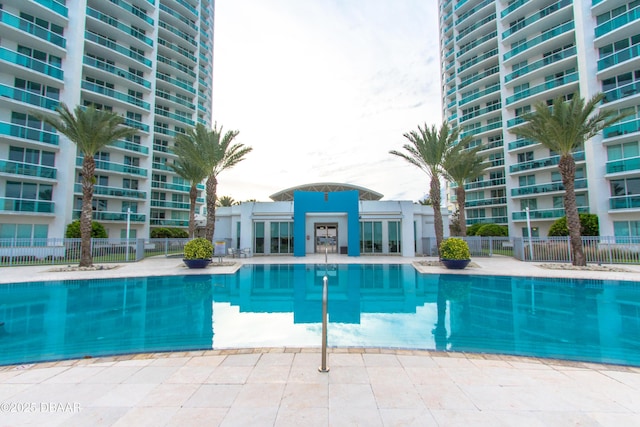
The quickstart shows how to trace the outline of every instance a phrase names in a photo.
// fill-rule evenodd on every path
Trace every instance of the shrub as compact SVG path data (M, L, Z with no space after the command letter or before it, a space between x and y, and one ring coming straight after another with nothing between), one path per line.
M208 259L212 258L213 252L213 244L208 240L204 238L195 238L187 243L184 248L184 259Z
M187 231L183 229L179 228L172 228L162 227L160 228L156 228L151 230L150 235L151 238L185 238L189 237Z
M81 238L80 224L80 220L75 220L67 226L65 234L65 238ZM91 238L107 238L108 236L106 231L103 225L98 222L92 221L92 227Z
M470 259L470 251L467 243L463 240L459 238L450 237L450 238L443 240L440 246L439 250L441 259L461 259L465 260Z
M477 231L485 224L479 223L475 223L468 227L467 228L467 236L472 236L476 235Z
M478 236L485 236L483 237L492 236L508 236L508 227L503 225L495 224L483 224L477 231L475 235Z
M599 227L598 216L594 214L581 213L579 216L581 227L581 236L599 236ZM555 221L551 226L549 230L548 236L569 236L569 231L567 225L566 215L565 216Z

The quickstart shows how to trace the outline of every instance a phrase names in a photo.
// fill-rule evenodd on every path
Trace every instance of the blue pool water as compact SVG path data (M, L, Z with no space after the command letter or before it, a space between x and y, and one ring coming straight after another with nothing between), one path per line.
M640 366L640 283L628 282L483 276L420 274L410 265L355 265L348 265L319 265L245 265L232 275L199 275L76 281L41 282L0 286L0 337L0 364L8 364L128 353L239 347L320 346L322 277L327 273L329 281L328 346L384 347L511 354L624 364Z

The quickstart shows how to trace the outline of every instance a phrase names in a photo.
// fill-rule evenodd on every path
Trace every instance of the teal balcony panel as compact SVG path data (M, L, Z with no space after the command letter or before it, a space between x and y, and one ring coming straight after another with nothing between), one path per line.
M172 171L173 171L173 168L166 164L167 163L153 162L152 165L153 169L157 170Z
M64 80L64 74L62 69L33 58L27 56L2 47L0 47L0 59L32 70L62 81Z
M491 149L499 147L501 147L504 145L504 141L501 139L497 140L496 140L488 144L482 145L481 146L480 152Z
M107 161L95 160L96 169L111 171L128 174L142 176L147 176L147 170L142 168L130 165L115 163ZM79 155L76 159L76 166L81 167L83 162L83 158Z
M31 22L0 9L0 21L5 24L12 27L35 36L58 46L64 49L66 48L66 39L63 37Z
M495 21L496 17L495 12L479 21L463 29L459 33L456 37L456 41L460 40L475 30L492 21Z
M177 36L181 39L186 41L195 47L197 47L197 43L195 39L192 35L186 33L162 21L159 22L159 27L164 29L172 33Z
M572 20L571 22L567 22L551 29L515 47L508 52L503 55L503 59L507 60L514 56L546 41L550 39L573 30L574 30L575 26L574 22Z
M160 80L164 81L173 85L181 88L190 92L191 93L195 94L196 93L196 89L192 86L186 83L181 81L159 73L156 73L156 77Z
M156 188L177 191L184 192L188 192L190 191L190 187L189 185L185 185L170 183L156 181L152 181L152 188Z
M595 29L595 34L596 38L600 37L625 25L636 21L640 19L640 7L634 8L621 15L619 15L614 18L599 25Z
M627 121L608 127L603 130L603 139L611 138L623 135L640 131L640 119L635 119L637 120Z
M143 154L148 155L149 153L149 148L133 142L121 140L117 140L111 144L111 146Z
M516 117L516 118L508 120L507 122L507 126L508 128L523 123L524 121L523 117Z
M0 122L0 134L24 139L55 145L59 145L59 138L56 133L45 131L40 129L32 128L11 123Z
M507 98L507 105L545 91L565 85L574 82L578 81L578 72L566 75L564 77L555 79L522 91L517 93L512 96Z
M467 121L475 117L494 111L499 110L501 107L501 103L497 103L485 108L474 111L473 111L462 116L460 121L463 122Z
M60 105L58 100L46 97L17 88L11 87L6 85L0 84L0 97L13 99L14 100L43 108L51 110L55 110Z
M514 34L518 31L528 26L559 10L572 4L572 0L561 0L529 16L525 19L519 22L515 25L502 33L502 40Z
M454 26L459 24L486 6L495 2L495 0L484 0L479 4L458 17L459 18L454 22Z
M168 65L175 69L180 71L194 78L197 77L193 70L186 66L178 62L159 54L157 56L158 62L160 62Z
M603 1L605 0L592 0L592 6L594 6L602 2Z
M197 9L192 6L188 3L183 0L176 0L177 2L188 10L194 15L197 17L199 16Z
M151 47L153 47L153 40L143 34L139 31L129 26L122 23L108 15L102 13L90 7L86 7L87 15L97 19L129 35L134 37L139 40Z
M613 197L609 199L610 205L610 210L625 209L640 209L640 195L630 195L632 196L627 196Z
M154 126L154 132L173 137L175 137L179 134L175 131L173 131L167 128L159 126Z
M465 203L465 208L479 207L482 206L501 205L506 204L506 197L499 197L497 198L492 198L467 201Z
M182 116L177 114L168 112L164 110L157 108L156 107L155 112L156 114L173 119L174 120L193 126L195 125L195 122L187 117Z
M502 122L500 121L501 122L497 122L489 124L479 128L471 129L460 134L460 138L463 138L470 135L474 135L478 134L492 130L497 129L502 127Z
M465 4L466 4L468 0L459 0L455 6L454 5L454 10L457 10Z
M465 62L455 71L459 74L463 72L465 70L481 62L498 54L498 49L496 48L477 57Z
M92 217L93 215L93 220L100 221L107 221L126 222L128 216L127 212L120 212L98 211L94 211ZM137 213L130 213L130 221L144 223L146 219L145 214ZM73 219L79 219L81 212L80 210L73 210Z
M54 202L31 199L0 198L2 209L2 211L9 212L20 212L43 213L54 213Z
M636 58L640 55L640 44L636 44L627 48L610 55L603 58L598 61L598 72L614 66L631 59Z
M449 122L453 121L457 119L457 113L453 113L455 114L450 115L447 120Z
M515 141L510 143L509 142L508 150L512 150L536 144L538 144L538 142L530 140L524 139L519 139Z
M189 221L187 220L165 219L151 219L150 221L150 225L155 226L160 226L181 227L188 227L189 225Z
M146 200L146 192L142 191L135 190L115 187L104 186L98 185L94 185L93 190L95 195L107 196L120 197L130 198L142 200ZM76 183L74 186L74 192L78 194L82 194L82 184Z
M149 132L149 125L147 125L139 121L124 117L124 124L127 124L126 125L142 131L145 132Z
M158 200L152 199L151 202L151 207L161 207L175 209L183 209L188 210L190 206L190 203L175 202L169 201Z
M506 8L501 12L501 18L503 18L521 6L529 2L531 0L517 0L512 3Z
M496 178L498 179L493 179L484 181L480 181L469 183L464 186L465 190L469 190L473 189L504 185L507 183L506 182L505 178Z
M529 218L533 220L551 219L560 218L566 215L564 208L559 209L552 209L530 210L529 213ZM522 221L527 219L527 215L526 211L522 211L518 212L512 212L512 219L515 221ZM578 213L589 213L589 207L577 207Z
M535 70L539 69L548 65L559 61L576 55L577 51L575 47L572 47L551 55L521 68L505 76L505 83L509 82L514 79L527 74Z
M540 194L550 192L561 192L565 190L565 188L562 182L554 182L552 183L536 185L526 186L515 188L511 190L511 196L518 196ZM574 186L576 190L581 189L587 189L587 183L586 179L578 179L574 181Z
M636 172L640 171L640 157L635 157L633 158L629 158L613 161L607 162L606 167L606 173L609 174L627 172Z
M158 38L158 44L168 48L169 49L177 53L194 62L197 62L197 58L190 52L188 50L181 47L165 40L161 38Z
M495 85L489 87L481 91L472 94L468 96L463 98L459 101L458 105L461 106L468 103L481 97L492 93L497 92L501 89L499 84L495 84Z
M526 162L519 163L515 165L510 166L510 172L513 173L521 171L536 169L558 165L560 160L560 156L558 155L542 159ZM585 160L585 155L584 151L580 151L573 154L574 161L580 162Z
M93 33L85 31L85 39L101 45L135 60L150 68L152 65L152 61L148 59L143 55L103 37Z
M132 73L127 70L114 66L87 56L84 56L83 61L84 64L106 71L117 76L121 77L150 89L151 87L151 82L137 75Z
M49 179L56 179L57 170L55 168L33 164L4 160L0 160L0 173L26 176Z
M54 0L33 0L37 3L66 18L68 17L68 8L62 3L58 1Z
M86 81L82 81L81 84L82 89L88 90L92 92L101 94L127 103L144 109L148 111L150 108L150 104L139 99L133 96L102 86Z
M457 89L461 89L477 81L482 79L499 73L499 67L497 66L490 69L462 80Z
M181 21L195 31L198 31L198 28L193 21L189 19L180 13L176 11L161 3L160 3L159 7L161 11L165 12Z
M481 218L471 218L466 220L466 222L467 226L471 225L475 223L488 224L507 224L508 222L508 217L483 217Z
M605 92L605 97L603 101L605 103L614 101L626 98L640 93L640 81L633 83L616 88Z
M153 26L154 24L154 20L148 16L138 8L135 8L125 1L121 0L108 0L117 5L128 12L134 15L143 20L149 24Z

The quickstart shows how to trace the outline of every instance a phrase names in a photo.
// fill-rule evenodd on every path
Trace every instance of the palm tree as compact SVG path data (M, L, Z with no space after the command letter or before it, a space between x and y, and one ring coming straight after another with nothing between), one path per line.
M581 237L579 217L576 201L574 182L576 167L573 153L584 145L586 141L598 134L601 130L614 124L628 115L620 114L613 110L600 110L594 114L598 104L605 98L604 94L600 93L594 96L587 102L575 92L570 101L565 102L562 96L555 99L551 107L541 100L534 105L534 112L527 114L524 118L526 123L511 132L539 143L560 155L559 168L565 190L564 199L564 206L570 238L570 242L573 255L573 266L587 266Z
M239 204L232 197L228 196L223 196L219 198L218 197L216 204L217 207L230 207Z
M215 212L217 197L217 176L223 171L231 168L243 160L248 153L252 151L252 148L240 143L232 144L239 131L236 130L223 133L223 127L218 128L216 123L212 130L207 130L203 125L197 124L196 131L199 135L206 133L206 137L199 139L199 143L202 149L202 159L203 165L208 172L206 187L206 196L207 222L205 232L205 238L212 241L215 229Z
M204 168L202 160L201 146L197 143L206 137L206 128L202 127L194 128L189 129L186 134L179 134L176 138L174 152L178 157L170 167L181 177L190 183L190 189L189 194L190 200L189 223L189 228L188 232L190 238L195 237L195 210L198 190L196 186L208 176L208 170ZM198 131L205 133L198 134Z
M460 142L456 147L460 147L460 149L453 150L444 162L444 167L448 179L456 184L456 197L459 208L458 218L460 231L460 236L466 236L466 221L464 208L466 197L466 192L464 186L465 182L476 178L481 175L488 165L484 161L484 157L477 154L483 147L479 145L471 149L466 149L469 144L470 137Z
M409 142L403 146L404 152L393 150L389 153L398 156L422 170L430 177L430 186L429 197L432 202L434 213L434 225L438 249L443 239L443 222L441 212L441 189L440 180L445 174L443 165L445 160L456 145L459 132L458 128L450 129L447 123L443 122L438 130L434 124L429 129L426 124L422 127L418 126L418 131L412 131L403 135Z
M83 156L81 175L82 179L82 205L80 218L81 238L81 246L80 267L88 267L93 265L91 250L92 208L93 189L96 164L93 156L102 149L119 139L130 137L137 133L136 129L123 125L124 118L115 113L97 109L91 105L87 107L77 106L72 113L63 102L57 109L58 117L38 115L40 119L51 126L77 145L78 150Z

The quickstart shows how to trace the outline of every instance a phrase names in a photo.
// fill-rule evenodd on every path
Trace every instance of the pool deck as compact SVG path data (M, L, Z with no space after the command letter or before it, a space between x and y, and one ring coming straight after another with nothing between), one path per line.
M496 355L403 350L340 348L329 349L327 373L318 372L321 356L319 348L268 348L143 354L0 367L0 426L46 425L51 426L191 426L211 425L234 426L332 426L351 425L374 426L570 426L640 426L640 368ZM0 283L48 280L188 274L200 274L204 271L186 270L179 259L159 257L109 270L54 272L51 266L3 268L0 277ZM524 263L503 257L473 259L476 266L455 273L606 279L640 281L640 266L616 266L628 272L576 271L542 269L535 263ZM205 273L232 273L243 263L323 263L324 256L302 257L259 257L225 260L229 265L209 267ZM329 263L411 263L435 259L374 256L355 258L329 254ZM420 271L445 274L451 272L438 267L419 266Z

